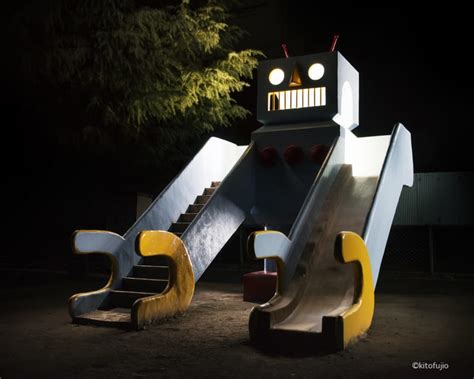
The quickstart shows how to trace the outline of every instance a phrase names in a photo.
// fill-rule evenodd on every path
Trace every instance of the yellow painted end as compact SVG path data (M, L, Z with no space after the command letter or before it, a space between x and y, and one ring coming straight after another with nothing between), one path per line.
M137 252L142 256L164 255L168 257L170 262L170 273L168 286L163 293L157 295L139 299L133 304L131 315L133 325L137 328L141 328L146 324L162 319L174 316L185 311L191 302L194 293L195 285L194 275L191 262L186 248L182 240L174 234L166 231L142 231L137 238Z
M342 322L342 333L339 337L338 346L344 348L353 340L360 336L368 330L372 322L375 304L373 280L369 256L367 248L362 238L354 232L340 232L337 238L335 253L336 258L342 263L355 263L355 288L353 305L347 310L342 313L339 317Z

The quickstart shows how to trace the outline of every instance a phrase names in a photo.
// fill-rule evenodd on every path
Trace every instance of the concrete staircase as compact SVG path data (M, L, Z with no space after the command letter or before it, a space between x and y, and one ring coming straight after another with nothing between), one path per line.
M135 265L129 275L122 279L121 287L110 291L109 296L100 309L75 317L74 322L79 323L118 326L128 326L130 323L130 311L135 301L141 298L158 294L164 291L168 285L169 273L168 259L164 256L144 257L139 264ZM203 194L196 197L195 202L189 205L185 213L181 214L177 221L170 226L169 231L180 237L209 200L214 192L220 184L220 182L212 182L210 187L204 189Z

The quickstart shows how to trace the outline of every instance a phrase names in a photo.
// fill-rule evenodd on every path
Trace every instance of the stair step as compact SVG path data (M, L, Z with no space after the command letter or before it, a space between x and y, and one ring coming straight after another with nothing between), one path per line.
M187 222L191 223L197 215L197 213L182 213L178 219L178 222Z
M124 308L115 308L108 310L97 310L80 315L73 318L74 323L91 325L110 326L116 327L119 326L126 327L130 327L131 321L130 309Z
M163 279L168 280L169 276L169 270L168 266L158 265L140 264L142 265L135 265L133 268L133 277L137 278L154 279ZM147 257L143 259L146 263L150 263L155 261L153 259L167 258L162 256L155 256L151 257Z
M127 277L123 277L121 289L125 291L146 292L156 293L160 293L164 291L168 284L168 279L151 279L147 278Z
M209 200L211 196L209 195L198 195L196 198L194 205L195 204L206 204Z
M110 290L110 304L115 307L126 308L131 308L134 302L139 299L157 294L158 293L150 292L127 291L121 290Z
M203 204L191 204L193 205L189 205L189 207L187 209L186 213L199 213L203 207L205 205Z
M222 181L212 181L211 186L212 187L216 187L220 186L221 182Z
M205 188L204 193L203 191L203 195L209 195L209 196L213 194L217 188L218 187L208 187L210 188Z
M190 224L189 222L174 222L169 229L170 232L183 232L187 229Z
M168 267L169 265L169 260L167 256L161 255L157 255L155 256L150 256L144 257L142 261L141 260L140 265L149 266L163 266ZM164 272L159 274L161 276L157 279L164 279L168 274ZM133 276L137 276L135 275L130 275ZM155 278L157 277L153 277L151 278Z

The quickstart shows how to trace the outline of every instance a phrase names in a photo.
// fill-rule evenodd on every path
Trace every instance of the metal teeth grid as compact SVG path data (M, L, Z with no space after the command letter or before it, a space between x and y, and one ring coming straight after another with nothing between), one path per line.
M268 111L287 110L313 107L326 106L326 87L317 87L315 88L310 88L290 90L272 92L268 93Z

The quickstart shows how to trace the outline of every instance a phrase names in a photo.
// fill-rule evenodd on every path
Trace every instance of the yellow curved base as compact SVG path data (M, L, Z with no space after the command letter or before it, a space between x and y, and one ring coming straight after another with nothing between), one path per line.
M133 326L137 328L141 328L146 324L165 318L171 317L186 310L191 302L194 293L195 285L194 275L191 262L185 246L182 240L174 234L166 231L143 231L138 235L136 243L136 250L142 257L157 255L166 255L169 259L169 284L163 293L156 295L136 300L132 307L131 316Z
M337 238L335 248L335 258L342 263L354 263L355 285L353 305L348 309L338 316L337 339L337 344L339 348L344 348L353 340L365 333L369 328L372 322L375 304L373 280L371 267L367 248L362 238L354 232L340 232Z

